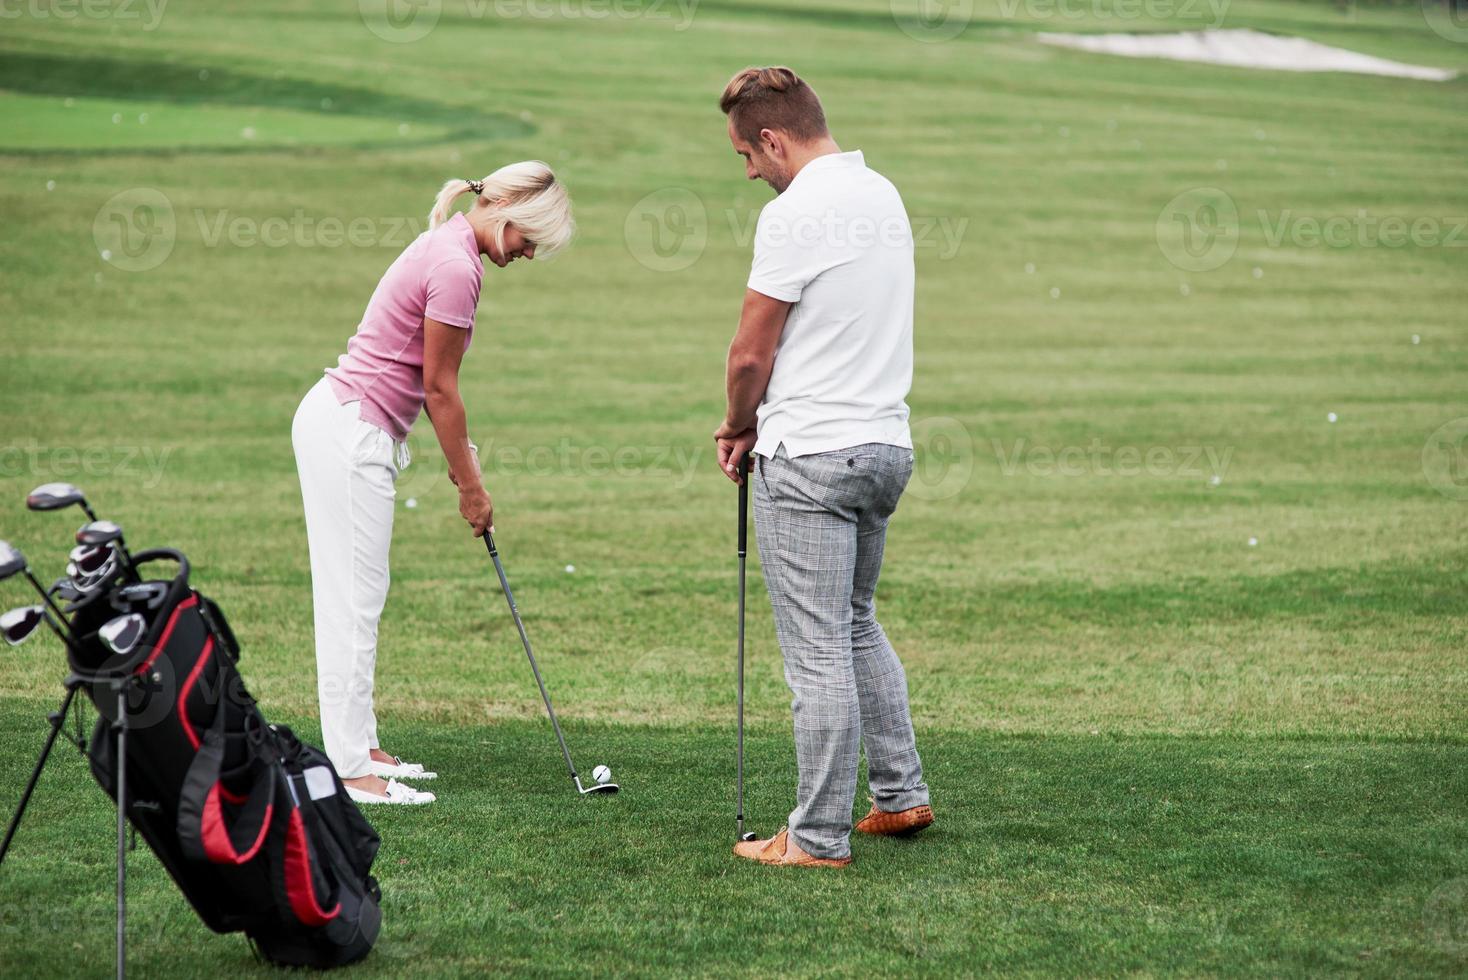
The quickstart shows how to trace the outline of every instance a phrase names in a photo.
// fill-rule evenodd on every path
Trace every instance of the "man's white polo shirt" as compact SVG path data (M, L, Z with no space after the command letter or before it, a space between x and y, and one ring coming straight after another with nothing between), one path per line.
M912 383L914 270L912 232L901 197L890 181L866 166L861 151L819 156L801 169L787 189L763 208L758 222L749 288L776 299L793 303L778 347L770 381L758 413L757 454L771 458L782 443L792 458L874 442L912 448L906 399Z

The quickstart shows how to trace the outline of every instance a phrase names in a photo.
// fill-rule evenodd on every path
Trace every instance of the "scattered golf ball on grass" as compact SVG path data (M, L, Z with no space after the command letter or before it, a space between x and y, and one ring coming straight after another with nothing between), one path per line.
M1249 547L1256 547L1258 544L1258 537L1250 537L1247 542Z
M597 765L592 772L593 779L599 784L604 784L610 781L611 777L611 770L606 765Z
M568 574L575 573L575 566L572 564L566 564L564 571Z
M1330 423L1335 423L1338 417L1336 412L1329 412L1327 415L1327 421Z
M405 506L409 509L415 509L418 505L416 498L409 497L405 502Z

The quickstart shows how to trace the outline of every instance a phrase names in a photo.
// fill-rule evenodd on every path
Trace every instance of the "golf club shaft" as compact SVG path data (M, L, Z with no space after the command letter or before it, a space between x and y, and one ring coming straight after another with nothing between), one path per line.
M127 689L125 680L120 680L115 683L118 696L117 751L117 849L116 896L117 908L116 933L116 973L119 980L125 977L126 969L125 941L126 937L126 812L127 730Z
M737 699L738 705L737 744L737 794L736 809L737 835L742 838L744 830L744 682L747 528L749 458L746 454L739 462L738 569L739 588L738 607Z
M51 594L35 577L28 567L24 571L25 576L50 608L58 620L64 624L73 641L77 638L69 622L61 609L54 600ZM70 642L63 636L63 642ZM51 628L55 629L54 623Z
M487 530L483 537L495 568L536 681L541 694L571 777L577 784L579 790L579 780L570 754L553 709L549 695L542 678L505 572L492 536Z

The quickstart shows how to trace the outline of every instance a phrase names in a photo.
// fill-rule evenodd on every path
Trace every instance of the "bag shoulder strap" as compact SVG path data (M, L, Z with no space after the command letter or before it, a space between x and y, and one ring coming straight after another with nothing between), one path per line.
M260 758L260 744L251 744L251 758L258 763L251 788L235 819L227 819L223 806L221 772L226 742L224 727L226 704L222 699L216 707L215 715L184 778L178 811L177 830L184 853L191 859L219 864L241 865L253 859L264 842L275 810L276 772L271 760Z

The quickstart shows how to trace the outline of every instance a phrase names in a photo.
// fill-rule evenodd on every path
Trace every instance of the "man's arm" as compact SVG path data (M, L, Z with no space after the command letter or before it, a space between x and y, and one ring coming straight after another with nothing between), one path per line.
M792 303L773 298L747 288L737 332L730 345L726 370L727 407L725 420L714 436L718 443L720 466L731 479L738 483L738 459L752 449L757 418L756 411L765 393L773 367L776 352Z

